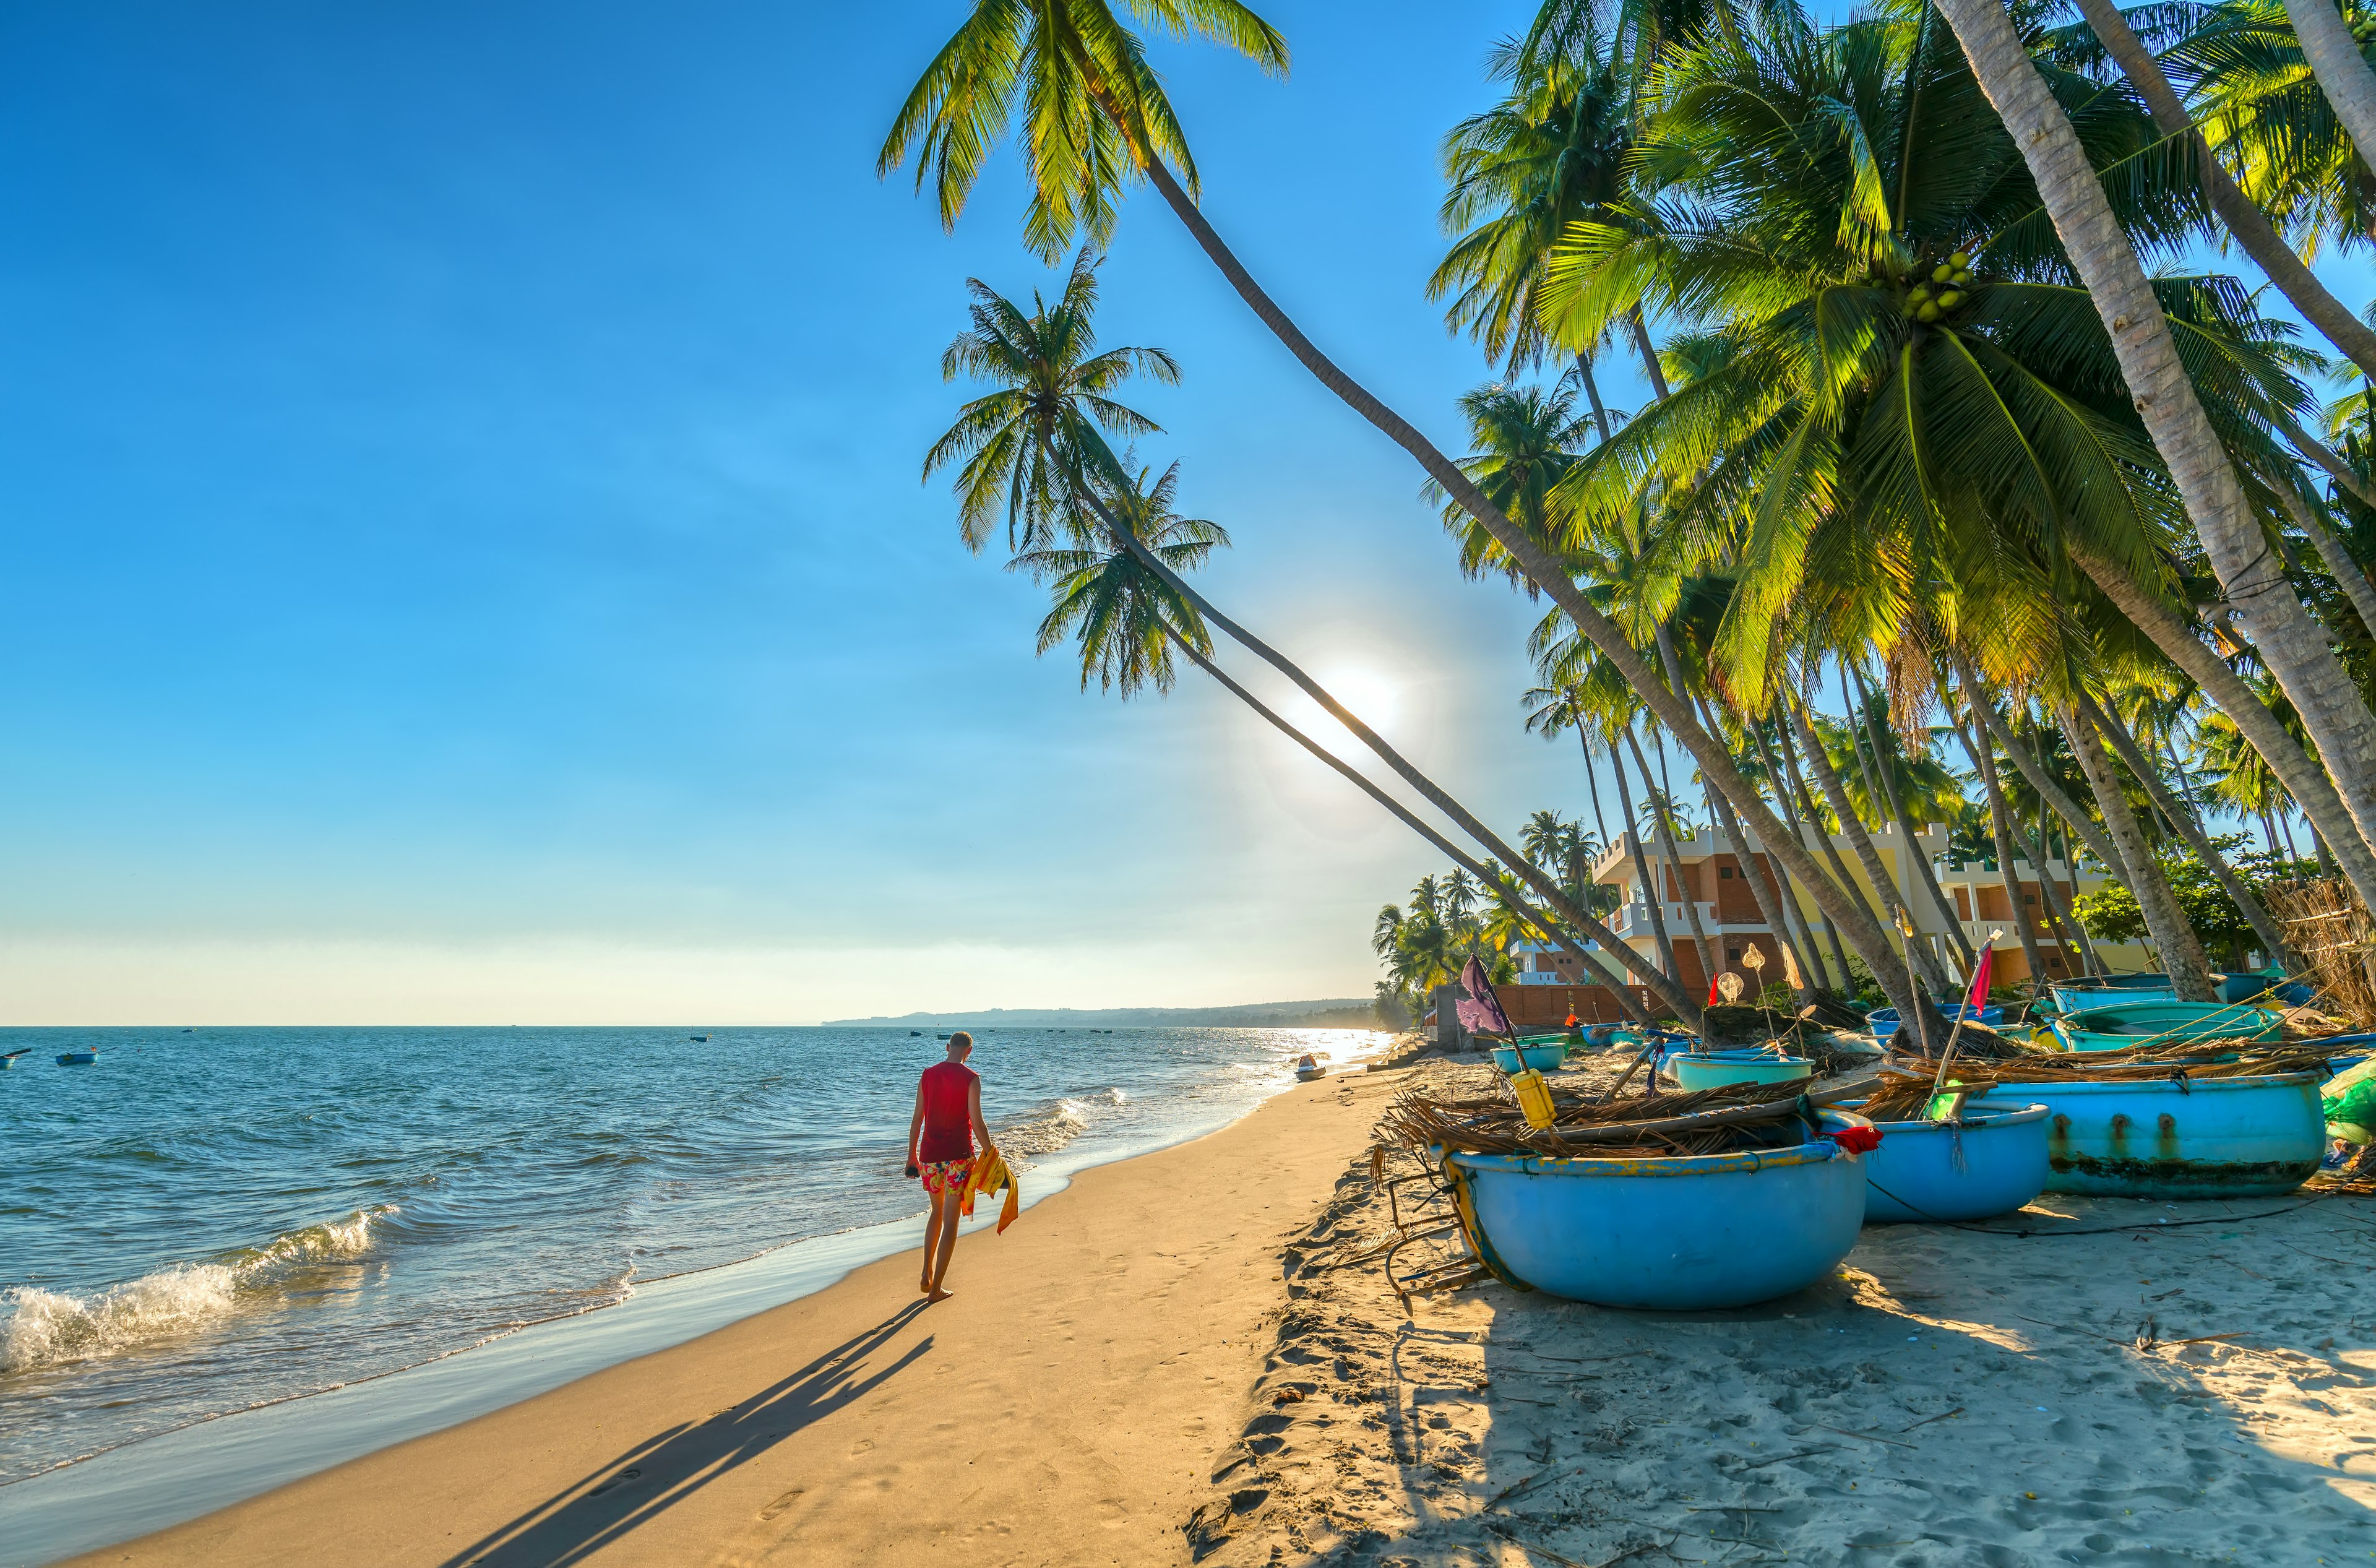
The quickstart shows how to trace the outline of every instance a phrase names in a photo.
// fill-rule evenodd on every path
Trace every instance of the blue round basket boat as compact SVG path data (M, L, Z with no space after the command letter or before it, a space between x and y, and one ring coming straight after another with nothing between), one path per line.
M1866 1214L1865 1182L1859 1159L1826 1139L1788 1148L1705 1156L1586 1158L1443 1153L1464 1230L1482 1263L1505 1284L1603 1306L1679 1311L1740 1307L1799 1290L1825 1277L1853 1248Z
M1987 1218L2020 1209L2042 1194L2049 1177L2049 1106L2034 1103L2020 1110L1968 1111L1961 1123L1898 1122L1874 1123L1883 1135L1880 1147L1862 1157L1867 1189L1867 1223L1962 1222Z
M2044 1103L2049 1108L2048 1191L2167 1198L2259 1196L2291 1192L2317 1171L2327 1143L2319 1070L2299 1073L2221 1078L1998 1083L1982 1091L1998 1104ZM1977 1095L1966 1106L1985 1110Z
M1516 1050L1507 1047L1497 1046L1492 1049L1491 1055L1495 1065L1505 1074L1515 1074L1520 1070L1519 1063L1522 1054L1526 1068L1537 1071L1549 1071L1564 1063L1568 1049L1563 1043L1547 1045L1527 1045Z

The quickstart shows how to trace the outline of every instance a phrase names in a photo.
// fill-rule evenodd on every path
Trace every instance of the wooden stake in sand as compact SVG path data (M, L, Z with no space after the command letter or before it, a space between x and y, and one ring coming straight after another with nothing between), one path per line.
M2002 934L2001 930L1991 930L1977 960L1971 990L1951 1030L1951 1035L1934 1075L1932 1088L1932 1104L1934 1109L1938 1096L1942 1093L1947 1066L1954 1052L1964 1024L1985 1004L1992 968L1993 943Z

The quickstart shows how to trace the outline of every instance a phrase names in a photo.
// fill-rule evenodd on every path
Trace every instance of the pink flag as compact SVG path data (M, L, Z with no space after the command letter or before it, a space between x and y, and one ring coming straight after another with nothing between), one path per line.
M1992 944L1985 944L1978 958L1968 999L1970 1007L1976 1012L1987 1006L1993 956Z
M1464 968L1460 982L1469 994L1468 999L1455 1000L1455 1012L1463 1028L1471 1033L1513 1036L1515 1032L1479 959L1472 957Z

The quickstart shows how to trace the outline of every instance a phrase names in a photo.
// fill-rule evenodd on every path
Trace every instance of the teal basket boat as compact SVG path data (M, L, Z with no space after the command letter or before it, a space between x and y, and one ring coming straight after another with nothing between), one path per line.
M1803 1057L1776 1055L1757 1051L1680 1053L1667 1058L1666 1067L1682 1091L1692 1092L1741 1083L1770 1084L1809 1078L1812 1072L1812 1061Z
M2279 1038L2280 1021L2278 1014L2249 1004L2155 1001L2123 1003L2070 1014L2052 1024L2053 1032L2067 1051L2086 1051L2123 1049L2147 1044L2188 1045L2228 1039L2260 1043Z
M1524 1044L1517 1050L1503 1046L1493 1048L1492 1057L1496 1066L1507 1075L1519 1072L1521 1054L1526 1068L1540 1072L1557 1068L1564 1063L1568 1047L1563 1042L1546 1045Z

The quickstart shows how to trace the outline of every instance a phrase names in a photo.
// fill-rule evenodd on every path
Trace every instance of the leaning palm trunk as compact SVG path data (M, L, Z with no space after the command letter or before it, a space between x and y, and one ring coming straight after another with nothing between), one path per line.
M1860 712L1864 715L1867 738L1872 745L1873 773L1879 778L1891 813L1907 841L1907 852L1929 896L1940 914L1962 964L1968 972L1978 959L1932 869L1929 855L1921 851L1919 831L1905 805L1895 777L1884 757L1880 735L1873 729L1863 677L1859 671L1854 675ZM1845 659L1840 664L1845 676L1851 667Z
M1507 552L1512 562L1613 666L1665 728L1691 752L1709 787L1723 791L1752 831L1765 842L1859 951L1893 1001L1908 1009L1919 1004L1914 988L1895 974L1895 953L1879 923L1851 904L1844 889L1826 876L1805 847L1788 836L1752 786L1735 771L1719 743L1693 719L1681 695L1657 679L1620 629L1583 592L1552 554L1490 502L1467 475L1413 426L1357 383L1317 349L1250 275L1164 164L1132 129L1132 120L1102 98L1100 106L1124 134L1134 160L1231 286L1280 341L1320 383L1402 448Z
M1989 694L1978 680L1959 649L1951 653L1965 705L1979 719L1986 736L1994 740L2041 799L2085 845L2116 880L2133 887L2134 873L2120 848L2026 749L2020 746Z
M2368 149L2376 149L2376 73L2371 73L2337 6L2330 0L2286 0L2285 8L2306 60L2320 87L2357 148L2366 156Z
M2060 881L2051 873L2052 846L2042 808L2035 828L2025 839L2032 847L2031 861L2042 870L2041 891L2047 914L2066 951L2078 953L2084 972L2092 975L2103 969L2086 932L2062 895Z
M1800 978L1797 997L1800 1006L1812 1002L1821 973L1811 941L1803 941L1789 924L1790 909L1778 887L1769 889L1762 865L1752 857L1728 802L1721 794L1710 790L1707 797L1711 818L1728 853L1733 857L1741 877L1746 880L1762 916L1776 941L1788 948ZM1696 700L1702 718L1711 734L1722 733L1710 714L1705 695ZM1717 918L1721 927L1723 916L1720 889L1717 896ZM1674 660L1669 659L1670 680L1674 672Z
M2095 727L2076 707L2065 704L2055 712L2094 793L2107 830L2131 865L2131 887L2150 934L2161 951L2164 968L2180 1001L2208 1001L2214 999L2208 964L2198 938L2186 921L2133 816Z
M2370 636L2376 636L2376 585L2346 551L2339 536L2288 486L2282 483L2274 486L2277 498L2294 522L2312 542L2323 563L2351 603Z
M1791 796L1791 784L1796 784L1796 774L1786 778L1780 764L1775 762L1775 749L1765 740L1765 731L1753 725L1746 725L1750 738L1758 747L1758 762L1765 766L1765 778L1775 789L1775 799L1782 807L1782 815L1789 824L1790 834L1806 834L1806 826L1799 818L1799 806ZM1823 937L1832 944L1832 961L1839 965L1839 985L1844 992L1848 984L1848 953L1839 945L1839 930L1818 904L1818 915L1823 915ZM1789 872L1782 872L1782 897L1795 898L1789 885Z
M2209 839L2192 810L2173 796L2115 713L2082 695L2083 716L2096 726L2145 790L2161 815L2209 871L2251 925L2272 961L2285 961L2285 936L2277 922Z
M2165 602L2112 564L2075 549L2070 555L2113 604L2202 688L2208 699L2230 719L2325 838L2361 901L2376 903L2376 857L2327 773L2306 753L2275 715L2211 647L2204 645Z
M2270 552L2230 461L2195 394L2155 293L2065 114L2025 50L2002 0L1940 0L1985 95L2019 147L2066 252L2105 322L2125 380L2230 604L2246 617L2265 664L2295 705L2364 841L2376 845L2376 721ZM2287 0L2304 47L2345 124L2368 147L2376 147L2376 86L2327 0ZM2353 76L2340 76L2345 53Z
M1518 915L1576 958L1586 972L1610 992L1622 1011L1638 1022L1648 1024L1649 1018L1628 996L1623 980L1604 967L1555 921L1532 908L1484 866L1393 799L1364 776L1304 734L1238 683L1185 637L1168 625L1164 628L1173 647L1277 729L1339 773L1434 847L1494 891Z
M1652 870L1634 824L1636 820L1623 760L1612 745L1611 757L1616 786L1620 796L1622 826L1645 900L1658 960L1669 976L1678 975L1674 949L1663 915L1663 888L1654 883ZM1646 775L1644 787L1649 788Z
M1884 910L1909 933L1919 929L1838 778L1803 706L1787 691L1779 698L1791 721L1808 763ZM1923 980L1942 995L1953 988L1934 956L1917 935L1907 934L1905 944Z
M2110 0L2075 0L2088 24L2144 102L2164 137L2188 139L2201 169L2205 196L2238 244L2303 316L2368 375L2376 378L2376 334L2327 290L2277 232L2266 214L2246 196L2204 142L2154 54L2145 47Z
M1577 900L1569 899L1555 878L1497 837L1455 799L1409 762L1301 668L1224 614L1169 566L1084 483L1075 485L1075 492L1096 512L1111 540L1198 612L1199 615L1290 680L1469 837L1536 890L1560 917L1605 944L1616 940ZM1695 1022L1699 1013L1688 992L1669 976L1649 977L1654 989L1688 1021Z
M1663 900L1667 881L1671 878L1700 961L1704 981L1712 981L1717 972L1712 945L1703 926L1693 890L1685 881L1678 846L1672 830L1671 796L1654 789L1649 782L1650 769L1631 724L1624 728L1624 738L1643 776L1665 863L1657 894Z
M2016 929L2029 968L2033 998L2039 993L2048 978L2040 945L2022 900L2014 867L2015 858L2011 830L2011 814L1990 749L1977 743L1963 723L1949 715L1958 740L1981 778L1989 806L1992 841L1997 850L2001 874L2016 923Z

